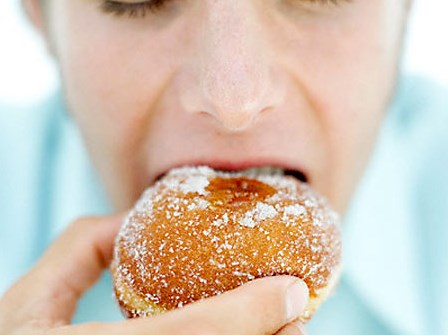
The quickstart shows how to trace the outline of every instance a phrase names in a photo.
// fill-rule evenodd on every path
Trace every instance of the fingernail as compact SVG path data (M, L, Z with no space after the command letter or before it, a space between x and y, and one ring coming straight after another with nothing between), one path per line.
M296 281L287 288L286 295L286 312L287 322L290 322L295 319L299 317L303 311L307 303L308 299L308 289L305 283L301 281Z
M297 321L298 322L294 322L290 324L295 327L299 330L301 335L306 335L306 331L303 324L301 322Z

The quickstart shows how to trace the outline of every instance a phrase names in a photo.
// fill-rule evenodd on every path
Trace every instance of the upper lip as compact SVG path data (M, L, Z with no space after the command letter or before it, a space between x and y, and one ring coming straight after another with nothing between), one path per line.
M301 181L308 182L309 178L307 171L305 171L303 167L289 162L281 161L277 161L266 159L241 161L237 161L218 159L213 160L204 160L180 162L174 163L156 172L151 180L151 184L165 175L172 169L187 166L207 166L216 170L229 171L229 172L238 171L254 168L268 166L280 168L285 171L285 174L293 176Z

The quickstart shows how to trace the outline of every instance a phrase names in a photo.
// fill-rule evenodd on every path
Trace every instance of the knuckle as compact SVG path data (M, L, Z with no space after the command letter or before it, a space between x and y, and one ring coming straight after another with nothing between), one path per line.
M86 227L91 226L94 219L93 217L83 217L76 220L72 223L72 227L75 229L86 229Z
M77 219L73 222L72 223L69 228L70 231L76 234L82 234L88 232L92 232L92 230L96 227L95 222L99 221L98 220L97 218L93 217L85 217Z

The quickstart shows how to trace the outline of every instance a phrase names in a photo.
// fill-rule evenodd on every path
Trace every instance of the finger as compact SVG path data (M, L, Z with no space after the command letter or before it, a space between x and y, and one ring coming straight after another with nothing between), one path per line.
M294 277L281 276L262 279L251 282L234 290L213 298L204 300L198 303L187 306L185 313L171 314L172 321L168 319L164 325L170 329L175 320L189 326L191 319L196 320L192 324L194 334L197 326L200 331L205 321L205 325L212 334L245 334L249 335L268 334L273 334L285 325L300 316L307 303L308 297L308 288L304 282ZM174 329L173 334L177 332Z
M32 270L15 285L5 296L5 300L20 312L18 317L38 319L43 322L48 319L48 323L63 324L69 322L75 310L77 301L82 294L95 283L104 269L111 261L114 240L122 221L122 215L108 218L87 218L79 220L71 225L49 248L41 259Z
M34 272L42 273L48 281L54 278L67 279L68 284L73 284L73 289L81 294L94 283L103 270L108 266L111 261L114 241L123 220L123 214L111 217L101 217L83 218L71 224L65 232L50 246L37 265ZM76 281L70 276L71 274L75 275Z
M276 335L305 335L307 334L303 325L303 324L297 321L298 322L293 322L287 325L280 330Z
M180 333L185 334L242 335L257 335L274 334L288 323L300 316L307 303L308 295L306 284L294 277L280 276L255 280L232 291L188 305L183 308L155 317L136 319L119 323L102 325L96 324L78 326L77 333L89 332L101 332L115 334L153 334L176 335Z

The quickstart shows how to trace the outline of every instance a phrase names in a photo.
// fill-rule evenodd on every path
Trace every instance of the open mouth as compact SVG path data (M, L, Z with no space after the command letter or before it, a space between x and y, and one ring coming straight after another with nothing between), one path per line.
M219 166L217 167L209 166L217 171L227 172L231 173L233 172L244 175L250 177L255 177L263 175L278 176L289 176L293 177L302 182L309 182L306 174L301 171L287 168L283 168L276 166L265 165L263 166L250 167L242 169L227 168ZM156 179L157 180L161 179L166 175L168 171L159 175Z
M244 175L251 176L269 175L274 176L291 176L303 182L307 182L307 178L303 172L297 170L285 169L275 166L261 166L257 167L253 167L242 170L235 170L217 169L215 170L226 172L238 172Z

